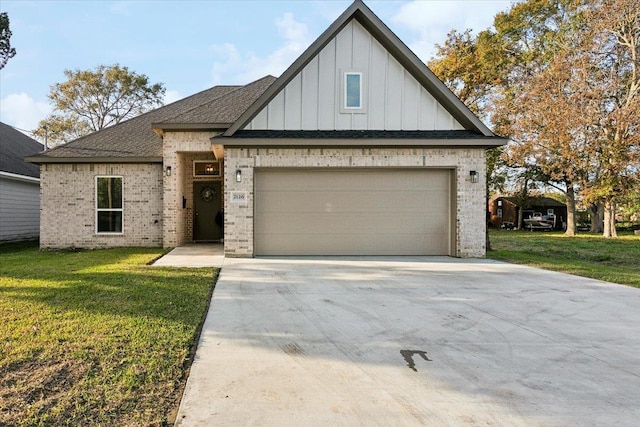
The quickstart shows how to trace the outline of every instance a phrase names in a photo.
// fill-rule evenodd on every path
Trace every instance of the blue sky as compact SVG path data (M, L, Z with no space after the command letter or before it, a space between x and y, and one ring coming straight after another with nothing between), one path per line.
M22 129L32 130L51 110L47 97L50 86L65 80L63 70L68 69L91 69L103 64L119 63L138 73L148 75L153 83L160 82L167 88L166 102L170 102L218 84L245 84L268 74L279 76L339 14L350 5L351 1L101 1L31 1L1 0L0 10L9 14L12 35L11 44L18 52L0 72L0 121ZM463 30L469 27L476 32L491 26L495 13L509 9L511 2L507 0L474 0L364 1L420 58L426 61L434 54L435 43L442 43L451 29Z

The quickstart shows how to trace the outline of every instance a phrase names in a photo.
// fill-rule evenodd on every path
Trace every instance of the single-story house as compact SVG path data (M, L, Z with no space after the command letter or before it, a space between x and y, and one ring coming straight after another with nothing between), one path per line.
M499 228L503 227L503 224L509 224L516 228L521 229L525 228L525 224L518 224L519 211L522 209L523 213L522 218L524 220L532 218L543 217L547 218L553 222L553 228L560 231L566 227L567 213L567 209L566 205L552 198L540 196L529 197L524 203L518 201L517 197L509 197L499 196L491 199L489 204L490 218L490 223L492 227Z
M226 256L247 257L266 255L444 255L482 258L485 254L485 150L507 143L484 125L363 2L356 0L279 78L268 76L243 86L218 86L30 158L41 166L42 192L41 247L178 246L187 242L223 240Z
M36 154L44 148L40 143L10 126L0 121L0 242L34 240L38 238L40 225L40 183L38 166L24 161L25 156Z

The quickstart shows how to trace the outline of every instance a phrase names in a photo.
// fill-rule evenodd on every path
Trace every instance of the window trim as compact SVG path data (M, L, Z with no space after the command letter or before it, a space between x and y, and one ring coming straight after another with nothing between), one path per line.
M343 105L346 110L357 110L362 109L363 100L362 97L363 93L362 74L361 72L345 71L344 74L344 103ZM349 76L358 76L359 83L358 106L348 106L348 86Z
M95 235L124 235L124 177L119 175L95 175L95 188L94 192L95 200ZM98 180L102 178L121 178L121 195L122 199L121 202L122 208L111 208L107 209L98 207ZM99 222L98 216L100 212L121 212L121 232L102 232L98 230Z
M366 84L365 73L360 70L341 69L340 90L341 95L340 104L340 113L347 114L361 114L366 113ZM347 106L347 77L350 75L358 75L360 82L359 93L360 107L351 107Z

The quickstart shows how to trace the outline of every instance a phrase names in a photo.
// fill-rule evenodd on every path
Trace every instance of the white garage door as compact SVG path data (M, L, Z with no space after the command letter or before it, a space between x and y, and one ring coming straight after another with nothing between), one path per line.
M441 169L380 169L352 170L324 169L255 169L254 249L256 255L450 255L452 242L452 171Z

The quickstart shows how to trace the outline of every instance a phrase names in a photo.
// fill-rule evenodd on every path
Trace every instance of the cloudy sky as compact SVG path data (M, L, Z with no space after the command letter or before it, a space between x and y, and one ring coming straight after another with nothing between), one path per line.
M138 73L148 75L153 83L160 82L167 88L166 102L171 102L217 84L245 84L268 74L279 76L323 30L350 5L352 1L149 1L46 1L2 0L0 10L9 14L12 35L11 44L18 52L0 72L0 121L21 129L32 130L51 110L47 97L50 86L64 80L64 69L92 69L101 64L121 64ZM422 60L427 61L434 53L435 44L442 43L450 30L471 28L476 32L491 26L495 13L509 9L511 0L474 0L364 1Z

